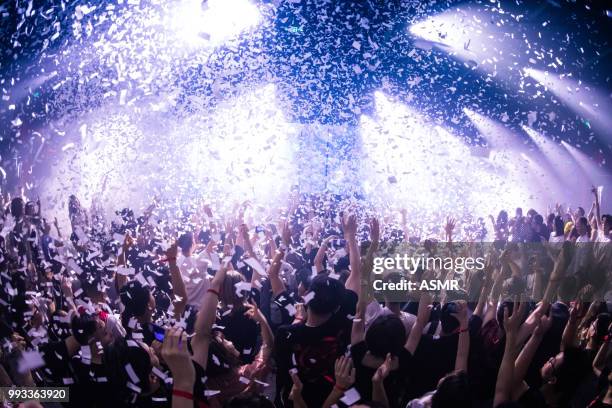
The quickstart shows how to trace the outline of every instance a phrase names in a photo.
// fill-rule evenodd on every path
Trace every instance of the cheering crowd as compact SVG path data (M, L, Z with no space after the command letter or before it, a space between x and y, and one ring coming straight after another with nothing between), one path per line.
M210 206L199 204L171 210L156 202L139 214L124 208L111 223L96 208L86 209L74 195L69 197L70 232L41 213L41 203L20 197L2 201L0 248L0 387L69 387L69 402L42 405L74 407L335 407L612 407L612 379L609 348L612 320L607 303L612 266L611 215L602 215L596 190L591 211L556 208L545 214L517 209L512 217L505 210L487 220L447 220L429 235L417 234L419 220L409 220L406 212L380 219L354 201L301 195L272 222L250 225L248 202L238 207L232 217L218 217ZM480 254L487 260L484 270L460 275L462 290L407 293L403 301L374 297L371 288L373 259L382 252L415 251ZM420 270L406 279L448 279L454 272L442 270ZM382 278L390 282L402 278L399 272L389 272Z

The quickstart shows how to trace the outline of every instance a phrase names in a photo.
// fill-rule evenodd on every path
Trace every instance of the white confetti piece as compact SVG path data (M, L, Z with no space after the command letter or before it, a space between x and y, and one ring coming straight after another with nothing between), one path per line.
M45 365L43 357L41 353L37 351L23 351L18 361L18 370L20 374L23 374L30 370L36 369L44 366Z

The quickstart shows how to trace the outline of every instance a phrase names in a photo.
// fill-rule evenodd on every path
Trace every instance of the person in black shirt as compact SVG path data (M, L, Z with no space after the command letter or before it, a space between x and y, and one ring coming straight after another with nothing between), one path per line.
M320 407L334 386L334 365L337 358L345 352L350 340L351 321L347 316L355 313L357 295L352 291L345 289L340 282L321 273L313 279L307 299L309 295L313 296L307 306L307 322L279 327L276 337L276 349L275 354L278 367L277 376L277 391L276 402L282 406L288 405L288 398L292 383L289 372L292 368L296 368L304 385L303 397L309 407Z

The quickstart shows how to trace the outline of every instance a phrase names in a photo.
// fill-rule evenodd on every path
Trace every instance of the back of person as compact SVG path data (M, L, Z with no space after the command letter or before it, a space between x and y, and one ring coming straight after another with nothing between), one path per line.
M313 280L312 288L314 296L307 306L322 315L328 313L332 315L323 323L317 326L311 326L306 323L295 324L290 326L281 326L278 330L276 337L276 356L278 368L277 383L277 402L281 407L287 401L292 382L289 376L289 370L296 369L303 384L302 396L309 407L321 407L334 385L334 365L337 358L345 352L350 342L350 334L352 323L347 316L355 313L356 296L354 292L345 290L341 283L322 275Z

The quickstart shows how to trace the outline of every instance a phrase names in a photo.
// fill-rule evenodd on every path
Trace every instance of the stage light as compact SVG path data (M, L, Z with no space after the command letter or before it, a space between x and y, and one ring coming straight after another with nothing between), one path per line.
M98 198L110 216L114 210L128 206L137 209L147 206L154 194L165 200L186 200L205 197L220 211L231 212L234 204L250 200L254 207L274 208L275 204L284 201L289 193L296 173L292 140L298 136L296 126L286 120L277 100L276 89L272 84L244 90L234 98L221 102L213 109L205 105L194 106L191 114L173 118L163 111L152 111L136 114L123 106L102 108L81 119L87 126L83 136L76 124L67 131L66 140L83 139L80 143L58 156L58 164L44 185L43 202L51 212L65 214L59 207L67 194L76 194L84 204Z
M557 163L564 163L571 159L565 151L556 143L552 140L545 136L541 134L537 131L527 126L523 125L521 127L544 155L547 159Z
M524 68L524 73L535 80L544 87L545 91L550 91L561 101L584 119L583 123L588 129L593 125L601 135L605 135L608 140L612 140L612 119L610 119L609 114L612 110L612 102L601 92L595 88L579 80L574 79L570 75L559 75L536 69L530 68Z
M486 140L489 147L494 150L501 151L520 151L525 149L524 145L517 135L500 123L479 113L467 108L463 108L463 111L477 129L482 137Z
M579 177L586 178L586 175L567 152L557 143L533 129L527 126L523 125L522 128L535 144L543 155L546 161L552 170L552 174L556 176L561 181L565 181L578 178Z
M466 26L461 23L463 16L453 12L447 12L442 14L430 17L426 20L412 25L409 29L410 33L425 40L433 43L452 52L458 52L462 50L466 50L466 37L469 35L467 31L472 31L472 27Z
M591 184L596 186L606 184L606 180L610 180L610 174L606 172L602 166L596 164L595 161L580 150L564 141L560 141L562 145L583 170L589 179Z
M543 205L542 195L532 186L533 180L526 177L530 172L513 157L502 157L492 160L471 155L471 148L461 139L442 127L429 122L422 114L408 106L394 101L381 92L375 92L376 111L374 115L361 117L360 124L365 162L364 175L365 190L370 193L367 199L385 208L406 208L410 218L422 220L424 224L442 214L460 217L475 213L486 214L520 205Z
M487 9L469 4L464 4L460 6L430 17L425 20L412 24L409 28L409 32L419 39L416 43L417 47L437 48L460 60L467 66L473 69L478 68L495 75L505 69L514 71L514 61L506 61L507 58L514 58L514 52L522 46L518 38L514 37L508 29L511 21L501 24L499 16Z
M256 6L248 0L210 0L206 1L196 0L182 0L171 13L170 25L180 39L191 45L203 45L216 46L252 27L257 25L261 20L261 16Z

